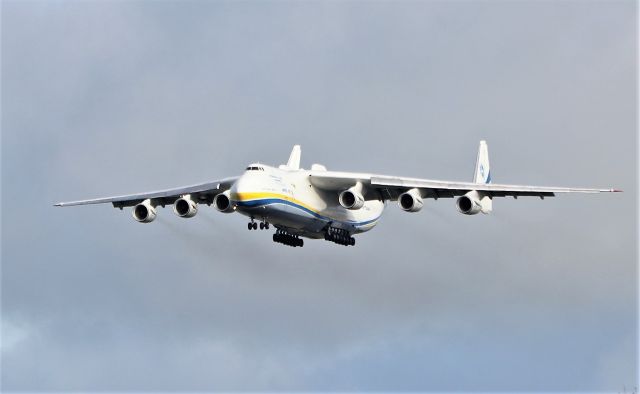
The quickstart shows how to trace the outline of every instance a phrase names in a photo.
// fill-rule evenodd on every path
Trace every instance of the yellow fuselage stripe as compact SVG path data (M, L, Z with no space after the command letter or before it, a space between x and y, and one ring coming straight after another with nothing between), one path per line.
M267 192L243 192L239 193L232 193L230 199L243 202L264 199L269 199L273 198L285 200L299 205L316 213L321 214L318 210L296 199L286 195Z

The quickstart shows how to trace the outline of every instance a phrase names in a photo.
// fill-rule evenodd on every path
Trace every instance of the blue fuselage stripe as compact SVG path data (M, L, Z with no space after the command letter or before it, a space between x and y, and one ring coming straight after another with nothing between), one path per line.
M282 204L292 206L301 210L311 215L316 218L330 222L341 222L355 226L362 226L376 222L380 218L378 217L370 220L359 222L333 219L329 217L322 215L296 203L287 200L275 198L267 198L265 199L258 199L246 201L233 201L238 206L251 208L276 204Z

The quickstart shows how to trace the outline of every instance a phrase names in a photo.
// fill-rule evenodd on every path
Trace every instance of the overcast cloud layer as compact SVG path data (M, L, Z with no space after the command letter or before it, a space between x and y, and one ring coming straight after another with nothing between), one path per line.
M583 2L137 2L2 2L2 390L493 390L620 391L637 383L637 268L636 3L631 1ZM408 215L391 203L380 225L350 248L315 240L296 250L274 243L266 232L246 232L245 218L205 208L192 220L182 220L165 208L154 223L142 226L111 206L52 208L53 202L167 188L239 174L248 162L284 163L294 142L302 145L304 167L318 161L331 169L470 181L479 139L488 139L494 182L623 188L623 194L566 196L550 199L496 199L493 215L468 217L457 213L452 200L427 201L422 212Z

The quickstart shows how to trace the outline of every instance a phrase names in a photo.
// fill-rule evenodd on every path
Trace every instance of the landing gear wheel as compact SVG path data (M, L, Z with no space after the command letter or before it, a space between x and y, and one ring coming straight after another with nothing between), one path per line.
M251 222L249 222L247 226L248 230L252 230L253 227Z
M268 230L270 226L268 222L265 222L265 229L267 229Z
M265 224L262 222L261 221L259 225L260 229L260 230L264 230L265 228Z
M294 235L289 233L285 230L277 229L275 234L273 236L273 241L279 243L292 247L302 247L304 243L302 239L300 239L298 235Z
M255 222L254 222L252 223L251 223L253 230L257 230L258 226L259 225Z
M339 228L332 227L328 227L324 233L324 239L328 241L333 242L340 245L347 246L355 246L355 238L353 238L347 230Z

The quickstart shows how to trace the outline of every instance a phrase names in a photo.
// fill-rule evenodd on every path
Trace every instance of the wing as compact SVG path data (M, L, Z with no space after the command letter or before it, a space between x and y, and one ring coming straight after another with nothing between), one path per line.
M501 184L458 182L388 176L359 173L344 173L336 172L312 171L309 175L311 185L324 190L341 191L353 186L359 182L365 189L378 191L385 200L396 200L399 195L411 189L419 189L423 198L450 198L463 195L471 191L478 191L490 197L523 196L554 197L556 193L587 193L616 192L620 190L612 189L573 188Z
M520 185L455 182L409 178L382 176L371 176L371 183L372 187L383 190L396 197L403 192L415 188L421 190L426 198L449 198L463 195L471 191L478 191L490 197L524 196L553 197L557 193L589 193L612 192L619 191L614 189L574 188Z
M69 206L95 204L108 203L112 203L114 207L120 208L133 206L147 199L153 200L155 204L163 206L172 204L181 196L189 194L196 203L211 204L216 195L229 189L238 178L237 176L216 181L187 186L171 189L142 193L77 201L56 203L55 206Z

